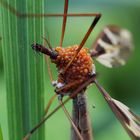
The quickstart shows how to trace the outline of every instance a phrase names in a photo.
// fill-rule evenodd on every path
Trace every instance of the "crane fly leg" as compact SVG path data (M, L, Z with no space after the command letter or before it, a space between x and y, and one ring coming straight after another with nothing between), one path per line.
M66 25L67 18L68 4L69 1L67 0L65 0L64 9L64 14L63 18L62 31L60 41L60 47L62 47L62 45L64 37Z
M74 123L71 117L64 104L62 101L63 100L59 100L60 105L61 105L63 110L65 114L72 126L75 132L79 138L79 140L83 140L83 139L78 129Z
M47 105L45 109L45 113L44 116L46 116L52 103L57 96L57 94L53 95L55 96L52 96Z
M70 83L69 83L59 88L58 88L55 90L57 94L60 94L64 92L64 93L68 91L75 85L81 83L79 81L75 81Z
M29 140L29 139L34 132L44 123L44 119L47 114L49 110L52 103L57 96L57 94L53 95L55 96L52 96L48 103L46 108L45 111L44 118L43 117L42 121L39 121L41 122L37 125L27 134L26 135L23 139L24 140Z
M92 16L101 15L98 13L71 13L67 14L61 13L55 13L51 14L43 13L36 14L38 13L21 13L21 12L17 10L9 4L4 0L0 0L0 4L5 8L8 9L11 13L20 18L26 18L41 17L62 17L66 16L73 17L88 17Z
M84 45L92 31L96 25L99 20L101 16L101 14L97 14L96 16L95 14L95 17L91 25L86 33L79 46L76 52L71 60L67 65L63 72L61 73L64 74L65 73L74 60Z
M28 140L31 135L39 128L43 125L41 124L45 124L43 123L47 120L55 113L63 106L61 104L59 105L52 111L46 116L32 129L31 130L23 139L24 140ZM68 98L63 101L63 104L65 104L72 98L76 97L81 90L85 88L90 84L94 82L95 77L92 77L90 78L84 83L73 92Z

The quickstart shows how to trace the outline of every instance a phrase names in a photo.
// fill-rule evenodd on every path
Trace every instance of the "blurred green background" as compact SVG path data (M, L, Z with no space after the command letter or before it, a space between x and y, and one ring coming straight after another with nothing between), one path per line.
M102 28L106 25L110 24L114 24L128 29L132 32L135 49L127 64L122 67L114 69L110 69L106 68L95 61L96 66L96 70L99 74L98 78L101 85L109 92L111 96L120 101L124 103L132 109L135 113L140 115L140 46L140 26L140 0L120 0L114 1L108 0L104 1L94 0L79 0L75 1L71 0L69 2L69 12L78 12L76 13L85 12L98 12L102 13L102 17L86 43L86 47L90 48L93 42ZM94 134L95 140L106 140L110 139L119 140L130 140L130 139L124 130L111 111L107 104L99 93L95 86L90 86L87 91L88 95L88 103L91 120ZM79 44L81 40L85 34L93 19L92 17L87 18L83 17L79 17L75 18L71 17L67 19L67 26L63 46L67 46L75 44ZM60 138L58 139L64 140L69 139L70 135L70 124L61 109L52 117L47 121L45 125L46 129L46 139L50 139L54 140ZM5 83L4 74L2 55L2 51L1 42L0 43L0 107L0 123L3 132L4 140L8 140L8 125L7 118L6 91L6 87ZM45 27L46 37L49 37L51 43L54 47L58 45L60 40L61 30L62 18L45 18ZM63 12L63 7L64 1L47 0L45 10L46 13L59 13ZM45 85L45 104L47 104L48 100L54 93L49 80L47 70L44 79ZM57 78L57 73L54 65L51 65L52 70L55 78ZM66 106L71 113L71 103L69 102ZM58 103L57 101L53 103L52 108L54 108ZM34 52L33 55L37 55ZM40 57L38 54L36 57ZM92 107L94 104L95 108Z

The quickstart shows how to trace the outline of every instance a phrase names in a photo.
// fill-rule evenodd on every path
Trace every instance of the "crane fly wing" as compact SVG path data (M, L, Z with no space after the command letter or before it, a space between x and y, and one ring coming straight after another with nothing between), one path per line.
M116 100L111 97L99 83L95 80L95 83L98 88L102 94L112 110L116 116L117 118L125 129L129 135L132 139L133 140L140 140L140 118L135 115L128 107L119 101Z
M114 105L111 105L115 107L112 107L112 110L116 111L114 112L117 117L118 114L118 118L129 134L132 138L132 139L136 140L140 140L140 118L139 118L125 105L119 101L116 100L112 98L111 101L113 103L110 103Z
M99 35L94 43L90 52L92 57L96 57L97 62L98 61L105 66L110 68L114 67L118 67L124 65L126 62L133 49L132 36L131 34L128 30L120 28L116 26L112 25L107 25Z

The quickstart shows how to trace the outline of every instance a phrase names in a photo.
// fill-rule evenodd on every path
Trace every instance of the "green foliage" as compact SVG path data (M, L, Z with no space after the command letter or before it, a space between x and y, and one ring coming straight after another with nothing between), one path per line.
M2 130L0 126L0 140L3 140Z
M4 69L6 81L7 99L8 121L9 135L9 139L17 140L22 139L29 130L41 119L43 115L44 105L43 78L43 61L42 57L36 55L31 48L31 44L36 40L41 40L41 36L43 35L43 19L25 18L21 18L16 16L12 13L0 5L0 11L1 17L0 21L2 21L1 26L2 44L3 54ZM23 13L28 13L29 11L33 13L36 12L38 13L43 12L44 6L43 1L39 4L34 1L30 0L26 1L12 0L7 2L14 7L19 11ZM44 139L44 128L42 128L37 134L33 136L32 140L39 140Z

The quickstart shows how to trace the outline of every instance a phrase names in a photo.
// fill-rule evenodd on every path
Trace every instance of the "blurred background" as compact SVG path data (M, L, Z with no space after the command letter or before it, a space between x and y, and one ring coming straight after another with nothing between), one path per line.
M68 12L72 13L73 12L81 13L88 12L92 13L94 12L98 12L102 13L102 16L94 31L93 31L85 45L86 47L90 48L92 44L103 27L109 24L114 24L121 27L126 28L132 32L133 36L133 40L135 49L130 57L128 63L124 66L119 68L113 69L106 68L97 62L95 60L96 70L99 74L98 79L100 83L110 94L114 98L122 102L131 108L134 112L140 116L140 46L140 27L139 29L140 21L140 0L119 0L115 1L109 0L104 1L94 0L69 0L69 8ZM95 140L106 140L110 139L117 140L130 140L127 134L122 127L113 114L105 101L95 86L90 86L87 91L88 99L88 106L90 114L91 121L93 129L93 133ZM65 36L63 44L64 47L75 44L79 44L81 40L85 34L91 23L93 19L92 17L71 17L67 19L67 24ZM45 128L46 139L59 139L63 140L69 139L70 135L70 125L62 110L60 110L47 121L45 125L46 129ZM0 122L3 132L4 140L8 140L7 103L6 96L5 73L3 66L3 62L1 42L0 40L0 105ZM44 19L45 23L45 32L46 38L49 38L52 46L56 47L59 43L61 32L62 18L48 18ZM64 1L47 0L45 7L45 13L62 13L63 9ZM54 93L48 77L47 68L44 79L45 85L45 106L49 99ZM55 66L51 64L52 71L56 80L57 74ZM71 111L71 101L66 106L70 113ZM57 101L53 103L52 108L59 104ZM34 52L32 55L36 55ZM36 57L40 57L38 54ZM95 106L95 108L92 107Z

